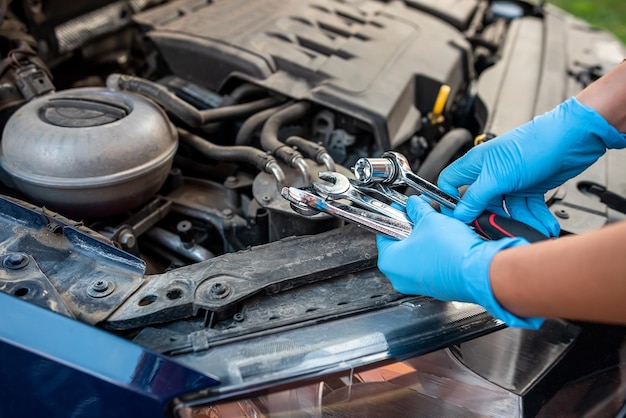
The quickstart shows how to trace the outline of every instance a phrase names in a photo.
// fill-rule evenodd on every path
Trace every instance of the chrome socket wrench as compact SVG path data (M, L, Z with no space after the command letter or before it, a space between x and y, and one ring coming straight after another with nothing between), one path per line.
M383 154L381 158L362 158L357 161L353 169L353 171L358 182L366 184L380 182L390 184L402 184L410 187L422 194L451 209L454 209L458 203L458 199L443 191L433 184L413 173L409 163L405 156L397 152L389 151Z
M371 211L397 220L404 221L408 220L405 213L378 200L364 193L352 184L348 178L340 173L334 172L319 172L319 178L330 183L313 182L313 187L317 194L330 200L345 199L350 201L355 204Z
M444 206L453 210L459 202L457 198L443 191L433 184L413 173L406 157L398 152L389 151L382 154L382 158L362 158L357 161L353 169L357 181L363 183L373 183L380 182L388 184L404 184ZM488 239L494 240L506 237L522 237L531 242L535 242L548 239L547 236L530 226L516 220L486 211L470 224L477 233Z

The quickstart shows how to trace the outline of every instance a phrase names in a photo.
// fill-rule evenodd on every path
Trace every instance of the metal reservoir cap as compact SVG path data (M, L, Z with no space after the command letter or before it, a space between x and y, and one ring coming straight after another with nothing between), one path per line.
M80 88L49 94L35 99L18 109L10 118L3 133L0 151L0 166L10 177L14 186L37 202L64 214L92 218L124 212L143 203L159 189L168 175L177 146L177 134L164 112L151 102L137 95L100 88Z

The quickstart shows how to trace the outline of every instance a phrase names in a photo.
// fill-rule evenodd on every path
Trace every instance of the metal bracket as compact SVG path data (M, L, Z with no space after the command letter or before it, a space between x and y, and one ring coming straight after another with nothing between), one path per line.
M263 291L269 294L275 294L291 288L374 267L377 259L377 253L374 236L368 232L351 226L316 235L284 239L280 241L225 255L158 275L146 277L144 285L126 301L103 325L108 328L121 330L190 317L197 314L201 309L212 312L222 312L232 308L253 295Z
M57 214L8 198L0 197L0 256L4 255L0 272L0 290L9 293L68 316L72 316L86 323L95 324L104 320L142 284L145 267L143 261L114 247L103 237L97 237L94 232ZM104 284L104 291L99 291Z

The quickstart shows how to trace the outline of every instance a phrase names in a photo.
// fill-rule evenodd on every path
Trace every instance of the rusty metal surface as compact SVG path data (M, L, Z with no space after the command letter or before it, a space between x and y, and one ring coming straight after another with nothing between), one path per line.
M108 320L106 326L115 329L124 329L194 316L201 309L214 312L224 311L249 297L262 291L272 295L295 287L370 268L376 265L377 253L373 234L356 228L346 227L318 235L285 239L277 242L255 247L248 250L224 255L210 260L170 271L163 274L147 277L144 285L123 304Z
M98 237L79 224L44 209L36 209L29 205L0 197L0 256L3 261L0 277L0 287L4 291L88 323L95 324L105 320L123 301L142 284L145 265L143 261L114 247L102 237ZM22 254L30 260L21 268L7 268L6 258L16 257L14 254Z

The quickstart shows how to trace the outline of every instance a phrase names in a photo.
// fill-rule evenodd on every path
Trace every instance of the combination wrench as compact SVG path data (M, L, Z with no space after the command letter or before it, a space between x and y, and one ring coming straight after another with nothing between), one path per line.
M353 169L357 181L366 184L380 182L387 184L403 184L408 186L450 209L454 209L459 201L456 197L452 196L426 180L414 174L405 156L397 152L389 151L382 154L382 158L362 158L357 161ZM513 237L517 236L525 238L530 242L534 242L548 239L547 236L528 225L510 218L485 211L471 224L475 229L486 238L494 240L506 237Z
M384 234L393 238L400 239L408 238L412 230L412 224L406 220L398 220L363 209L348 205L332 200L327 200L319 196L304 190L293 187L284 187L281 191L281 195L295 206L297 212L301 213L312 214L318 212L324 212L364 228L372 232Z
M328 183L313 182L313 187L317 193L321 196L331 200L344 199L348 200L361 207L399 221L408 221L405 213L367 195L351 184L350 180L345 176L340 173L334 172L320 172L318 175L320 179L327 181Z

